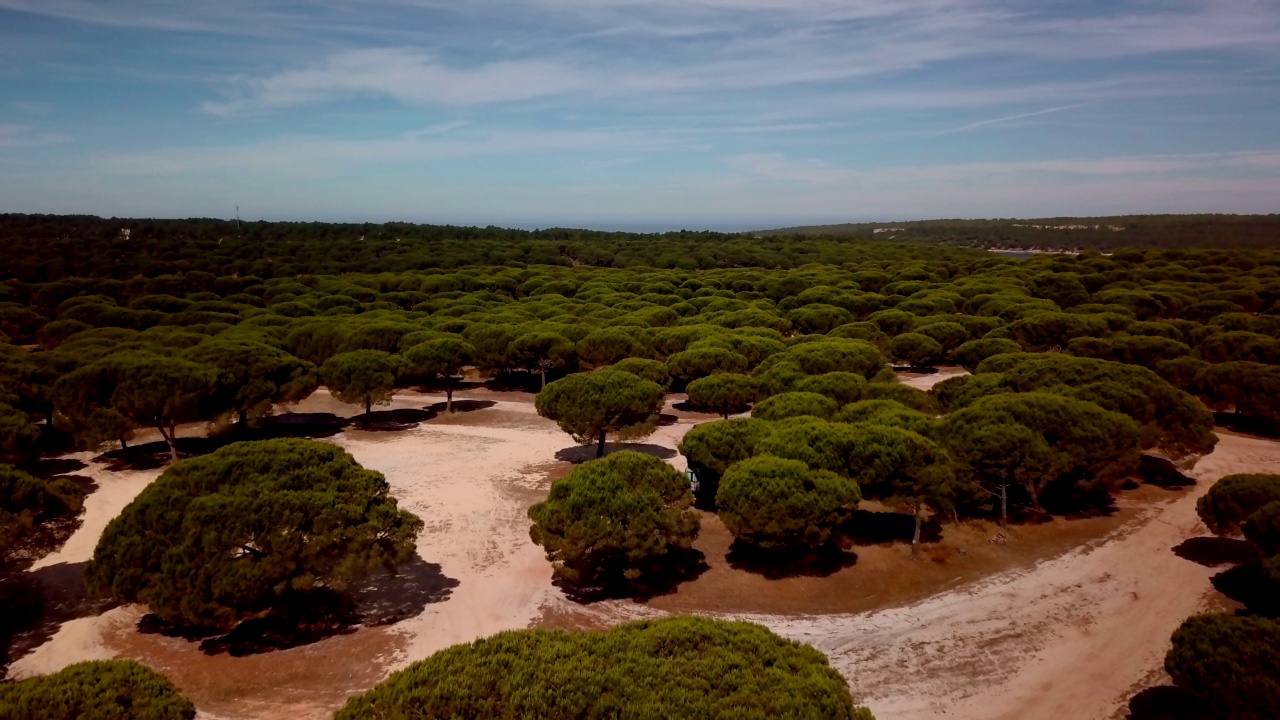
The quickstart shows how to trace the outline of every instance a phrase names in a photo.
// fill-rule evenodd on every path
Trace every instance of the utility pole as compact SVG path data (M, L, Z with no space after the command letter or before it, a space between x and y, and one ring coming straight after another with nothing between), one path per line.
M236 221L237 237L240 237L240 228L239 211L239 207L237 203L236 208Z

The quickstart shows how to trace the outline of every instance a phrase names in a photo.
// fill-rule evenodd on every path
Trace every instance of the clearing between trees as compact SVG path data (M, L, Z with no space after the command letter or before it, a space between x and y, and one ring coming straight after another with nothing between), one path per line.
M925 559L912 565L905 545L857 547L858 562L822 577L771 579L730 566L722 558L727 535L704 515L704 532L694 547L706 553L709 570L674 593L649 600L575 604L552 584L552 566L529 538L526 510L578 462L593 456L596 448L574 445L553 423L537 416L528 393L475 391L455 400L465 411L431 418L414 428L391 432L349 429L331 438L366 468L384 473L400 506L427 521L416 550L424 564L413 573L421 603L331 637L287 649L244 655L201 652L197 642L137 630L142 611L135 606L76 613L24 647L10 674L19 678L53 672L77 661L117 657L137 659L165 674L206 716L322 718L397 670L444 647L510 629L540 626L592 628L676 611L750 620L819 647L848 680L856 698L883 720L926 718L1107 717L1120 711L1135 690L1161 681L1159 670L1170 634L1188 614L1221 601L1208 582L1217 571L1173 554L1183 540L1206 534L1195 513L1195 501L1219 477L1238 472L1260 472L1280 466L1280 443L1219 431L1220 443L1192 472L1199 484L1177 492L1144 487L1120 496L1113 516L1013 528L1005 545L989 542L998 528L986 522L943 527L943 541L926 545ZM87 498L83 524L60 551L43 559L32 571L45 583L73 583L108 521L159 474L161 469L112 471L94 462L81 472L99 485ZM639 448L685 469L674 448L689 429L716 416L676 411L679 395L668 398L668 420ZM319 391L294 411L349 416L359 411ZM445 398L401 390L390 410L422 409ZM906 584L885 583L889 568L919 578ZM903 380L922 387L951 373Z

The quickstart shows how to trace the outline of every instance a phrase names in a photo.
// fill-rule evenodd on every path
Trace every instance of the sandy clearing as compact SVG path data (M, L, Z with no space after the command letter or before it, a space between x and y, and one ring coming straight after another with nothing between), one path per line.
M136 605L66 623L51 640L14 664L17 678L54 671L79 660L116 656L137 658L168 674L206 713L221 717L326 718L349 695L362 691L391 672L446 646L509 629L541 624L558 611L573 614L572 624L607 625L666 613L648 605L625 601L576 606L550 585L551 569L541 551L528 540L525 508L545 495L550 479L571 467L554 456L573 443L551 423L538 417L527 397L487 393L491 408L433 418L415 429L397 432L347 431L331 439L366 466L384 472L401 503L427 520L418 553L458 584L446 600L427 606L422 614L387 627L366 629L298 648L243 658L202 655L191 642L136 633ZM1204 603L1215 571L1175 557L1169 550L1184 539L1202 534L1193 505L1211 483L1203 482L1177 499L1142 510L1138 518L1103 541L1016 572L1006 572L905 606L868 613L813 616L779 615L722 615L755 621L822 649L881 720L964 718L1108 717L1159 667L1170 631ZM101 487L89 501L84 524L61 551L43 560L40 566L87 561L102 527L159 472L116 473L94 465L86 471ZM1201 461L1194 474L1207 482L1229 473L1280 469L1280 443L1225 433L1217 451ZM649 447L674 449L687 430L712 417L675 412L673 395L666 411L678 418L644 441ZM321 391L295 410L354 416L360 409L340 404ZM400 392L390 408L417 408L443 401L443 396ZM667 461L683 471L683 457L670 455ZM919 379L941 381L940 373Z
M87 467L76 473L92 479L98 488L86 498L82 524L62 548L36 562L30 569L34 570L61 563L81 563L91 559L98 540L108 523L114 518L148 485L161 473L162 469L139 471L110 471L104 465L90 462L95 453L78 453L67 457L87 463Z
M529 542L526 510L532 499L545 487L545 475L536 466L551 459L549 450L565 446L567 438L552 424L543 422L528 428L493 428L470 425L425 425L398 435L393 442L378 442L364 432L350 431L332 439L367 467L385 473L401 506L423 517L427 524L417 546L423 560L440 564L443 574L460 582L447 602L431 606L423 614L394 626L410 638L401 665L426 656L439 649L507 629L526 627L539 613L546 598L555 591L548 582L552 568L539 547ZM527 404L498 402L493 411L526 412ZM424 448L430 447L429 462L424 462Z
M814 644L829 655L835 667L849 680L852 690L883 720L909 720L935 718L986 720L1068 717L1109 718L1161 664L1170 635L1183 619L1202 608L1213 591L1208 579L1219 571L1177 557L1170 550L1185 539L1206 534L1195 513L1195 502L1220 476L1240 472L1274 471L1280 467L1280 443L1221 432L1221 442L1215 452L1201 461L1193 474L1202 482L1178 499L1150 508L1136 521L1104 541L1063 555L1021 572L1007 573L904 607L858 615L799 618L738 616L768 625L785 636Z
M968 375L968 371L963 368L955 366L942 366L934 373L898 373L899 383L924 391L930 390L933 386L951 378Z
M383 472L402 506L422 516L426 525L417 545L421 559L438 567L452 586L444 600L427 605L421 614L386 627L367 628L297 648L241 658L204 655L193 642L136 632L143 608L128 606L64 623L49 640L10 666L11 677L22 678L53 672L77 661L132 656L164 672L208 714L220 717L263 717L326 718L349 696L368 689L392 671L450 645L533 623L548 598L559 593L550 583L551 568L542 551L528 540L527 506L544 496L551 475L562 474L569 466L554 459L555 452L573 444L554 424L537 416L530 402L492 400L493 404L480 410L438 416L414 429L392 432L369 432L351 428L328 440L348 450L362 465ZM87 562L105 525L162 471L114 472L97 463L80 472L93 478L100 488L88 499L84 523L61 550L43 559L38 567ZM340 404L322 391L293 409L298 412L327 412L350 417L360 410ZM444 396L400 392L389 409L420 408L444 401Z

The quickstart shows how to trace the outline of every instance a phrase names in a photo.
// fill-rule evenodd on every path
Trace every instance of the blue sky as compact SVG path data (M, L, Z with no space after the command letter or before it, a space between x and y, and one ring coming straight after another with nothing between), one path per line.
M850 220L1071 215L1153 212L1280 212L1280 1L1260 0L404 0L180 2L176 0L0 0L0 211L167 217L230 217L238 204L242 218L428 222L538 226L753 228Z

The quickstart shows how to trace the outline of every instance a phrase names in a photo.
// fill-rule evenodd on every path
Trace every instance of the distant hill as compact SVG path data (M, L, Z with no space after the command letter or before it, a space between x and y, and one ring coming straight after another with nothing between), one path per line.
M1280 248L1280 215L1152 215L1079 218L1075 217L975 220L948 219L921 221L861 223L806 226L757 231L756 236L795 236L911 240L989 249L1058 250L1114 249L1127 247L1176 249L1205 248Z

